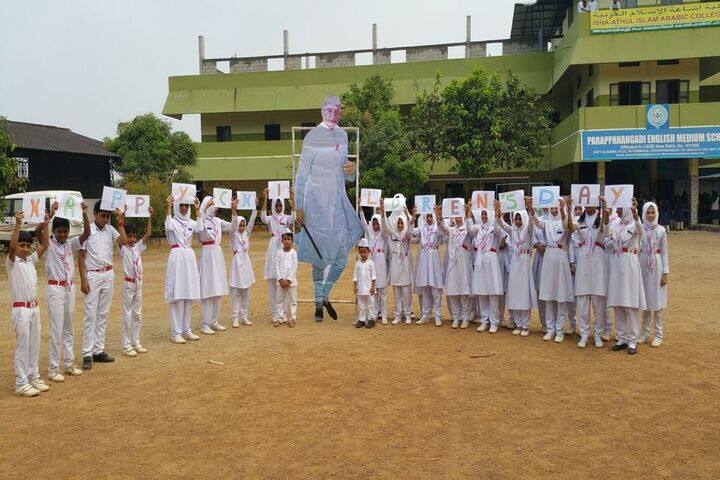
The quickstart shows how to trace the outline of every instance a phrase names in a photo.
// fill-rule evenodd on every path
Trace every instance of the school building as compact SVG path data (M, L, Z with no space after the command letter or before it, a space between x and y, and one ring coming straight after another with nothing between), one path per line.
M396 104L408 109L422 90L431 88L437 71L443 83L461 78L476 69L504 73L508 70L552 102L555 123L543 166L532 172L496 172L483 179L458 178L446 165L436 165L423 191L444 196L469 196L472 189L505 189L549 181L569 193L571 182L635 184L637 197L686 203L690 223L708 222L710 193L720 187L720 2L623 0L621 10L609 10L611 0L599 0L599 11L579 14L575 0L538 0L533 4L515 4L509 39L473 41L470 16L466 19L465 40L441 44L389 47L377 45L377 25L372 25L372 47L347 51L291 53L288 32L284 31L282 54L254 57L204 58L204 37L199 37L198 75L169 77L169 91L162 113L179 119L185 114L200 114L202 139L197 146L199 162L192 174L199 185L261 190L269 179L290 179L292 157L291 126L315 126L320 120L319 106L327 94L343 94L350 85L376 74L393 80Z

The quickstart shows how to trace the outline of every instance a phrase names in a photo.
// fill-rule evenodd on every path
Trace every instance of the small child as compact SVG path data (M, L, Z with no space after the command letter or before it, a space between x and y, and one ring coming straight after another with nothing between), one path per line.
M354 292L357 296L358 314L358 318L356 324L356 328L373 328L375 325L374 314L373 297L376 292L376 275L374 262L369 257L370 250L368 241L363 238L358 245L358 250L360 258L356 263L353 277L354 287Z
M151 234L152 228L150 215L147 220L147 225L145 234L138 242L137 237L137 229L131 225L126 228L127 243L123 245L119 243L118 248L124 280L122 284L121 329L121 350L123 355L135 358L138 354L147 353L147 349L140 344L140 332L142 325L142 297L143 269L141 255L147 248L146 243ZM150 207L149 212L151 216L154 210Z
M297 256L296 251L292 248L293 244L293 233L287 228L283 233L281 238L282 244L282 249L277 251L274 260L274 273L277 280L277 299L275 314L273 321L275 327L287 322L289 327L294 327L296 322L297 302L297 283L296 279L297 269ZM290 318L287 318L289 308Z
M250 298L250 288L255 282L255 277L249 255L249 237L253 229L255 222L257 211L253 210L247 225L244 217L238 217L238 225L237 229L231 238L231 243L233 254L231 264L230 285L232 305L232 327L238 329L241 321L243 325L250 326L253 324L248 318L248 310Z
M20 230L24 215L21 210L15 214L15 223L6 263L12 308L12 321L16 336L16 348L14 364L15 369L16 387L15 393L19 396L32 397L50 389L40 377L38 369L40 340L40 315L37 300L37 278L36 265L47 249L49 242L49 231L47 225L50 217L46 214L42 232L41 243L35 253L31 253L33 234Z

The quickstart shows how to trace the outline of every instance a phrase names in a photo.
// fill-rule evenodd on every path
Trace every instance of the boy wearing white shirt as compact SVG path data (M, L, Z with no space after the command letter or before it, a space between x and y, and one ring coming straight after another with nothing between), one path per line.
M56 201L52 207L52 231L53 237L49 242L45 257L45 268L48 279L47 294L47 303L50 329L49 342L49 356L48 379L54 382L63 382L65 378L60 370L62 347L62 372L71 376L79 376L83 372L74 365L74 338L73 317L75 309L76 290L73 282L74 270L74 254L78 252L90 234L90 224L86 214L87 208L86 203L81 204L84 222L84 231L79 237L68 239L70 224L68 220L64 218L54 217L59 205ZM36 233L39 238L40 225Z
M353 276L354 288L354 292L357 296L358 316L356 324L356 328L373 328L375 324L375 319L376 315L372 299L376 292L376 279L375 264L369 257L369 244L367 240L363 238L358 245L358 250L360 258L356 263Z
M128 226L126 230L127 244L118 246L121 261L123 278L122 287L121 330L121 350L124 356L135 357L139 353L147 353L147 349L140 344L140 332L142 325L142 295L143 269L141 255L146 249L146 241L150 237L152 228L151 223L151 215L147 220L146 234L137 242L137 231L134 226ZM153 212L153 208L149 208L150 216Z
M83 318L83 343L82 348L83 370L91 370L93 362L106 363L114 362L114 358L109 355L104 351L105 343L105 335L114 286L113 256L116 242L123 246L128 242L124 228L125 217L123 212L116 210L119 231L109 224L111 212L100 209L101 202L97 201L94 207L94 221L91 225L91 234L81 248L78 263L81 280L81 290L85 295Z
M277 279L277 299L275 317L272 324L277 327L282 323L287 322L289 327L294 327L296 322L297 300L297 283L296 279L297 269L297 256L296 251L292 248L293 242L293 233L287 228L282 235L282 248L276 252L274 263L274 272ZM290 310L290 318L286 315Z
M40 377L38 369L40 338L40 316L37 301L37 278L36 265L46 250L49 242L49 233L47 227L50 215L45 214L45 221L42 227L41 243L36 252L31 253L32 237L31 232L19 231L24 215L20 210L15 216L15 224L5 265L8 272L8 281L12 306L12 321L16 337L16 349L14 362L16 395L27 397L37 396L40 392L47 392L49 388Z

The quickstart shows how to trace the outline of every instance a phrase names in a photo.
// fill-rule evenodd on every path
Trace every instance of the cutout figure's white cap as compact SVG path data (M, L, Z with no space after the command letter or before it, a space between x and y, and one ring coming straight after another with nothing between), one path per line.
M358 248L369 248L369 244L367 240L364 238L363 238L359 241L358 246Z

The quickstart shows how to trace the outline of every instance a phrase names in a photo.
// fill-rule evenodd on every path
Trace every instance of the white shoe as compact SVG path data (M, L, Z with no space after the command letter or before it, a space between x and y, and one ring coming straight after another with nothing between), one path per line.
M594 343L595 347L598 348L603 348L603 344L602 340L600 336L595 336Z
M435 326L438 327L442 327L442 319L440 318L436 318L435 321Z
M82 370L78 368L75 364L67 365L64 369L64 373L71 376L79 376L83 374Z
M522 329L520 335L524 337L530 336L529 335L529 329Z
M489 325L482 323L477 329L478 332L485 332L487 330L488 326Z
M215 332L210 326L203 324L200 330L202 334L210 335L214 335L216 333Z
M514 330L513 328L512 335L520 335L521 333L521 329L517 328L515 328Z
M470 323L468 320L463 320L460 326L461 329L467 329Z
M412 323L412 319L409 315L407 318L406 316L405 323L407 325L411 325Z
M56 371L49 373L48 378L50 381L58 383L64 382L65 379L63 375Z
M545 341L548 341L552 339L553 339L554 335L552 332L548 332L541 338Z
M392 325L396 325L400 324L402 320L401 317L395 317L391 323Z
M489 333L492 334L496 333L498 330L498 325L491 325L489 329Z
M36 389L29 384L26 384L21 387L16 389L15 392L16 395L24 397L32 397L36 396L40 394L40 391Z
M651 347L658 347L662 345L663 339L658 337L655 337L652 342L651 345Z
M587 339L583 338L581 338L577 345L579 349L580 348L585 348L587 344Z
M216 331L226 331L227 329L226 327L216 322L211 325L211 328Z
M416 321L416 325L423 325L429 323L429 318L427 317L422 317L422 318Z
M452 327L453 329L457 329L459 327L460 323L460 321L458 320L453 320Z
M565 333L557 333L554 339L555 342L558 343L562 343L564 340Z
M148 352L148 350L140 344L138 344L132 347L138 354L143 354Z
M252 326L252 322L248 319L246 318L242 320L242 324L246 326Z
M186 339L179 335L176 335L172 337L171 342L175 344L184 344L186 343Z
M182 334L182 338L189 341L197 341L201 338L200 337L196 335L191 331L185 334Z
M122 354L129 357L135 357L139 354L131 347L128 347L122 350Z
M50 387L40 378L37 379L29 380L29 383L31 387L37 390L42 393L42 392L46 392L50 390Z
M233 320L232 323L232 327L235 328L239 328L239 326L240 326L238 321L237 320Z
M386 317L384 315L381 319L381 324L386 325L388 324L388 321Z

